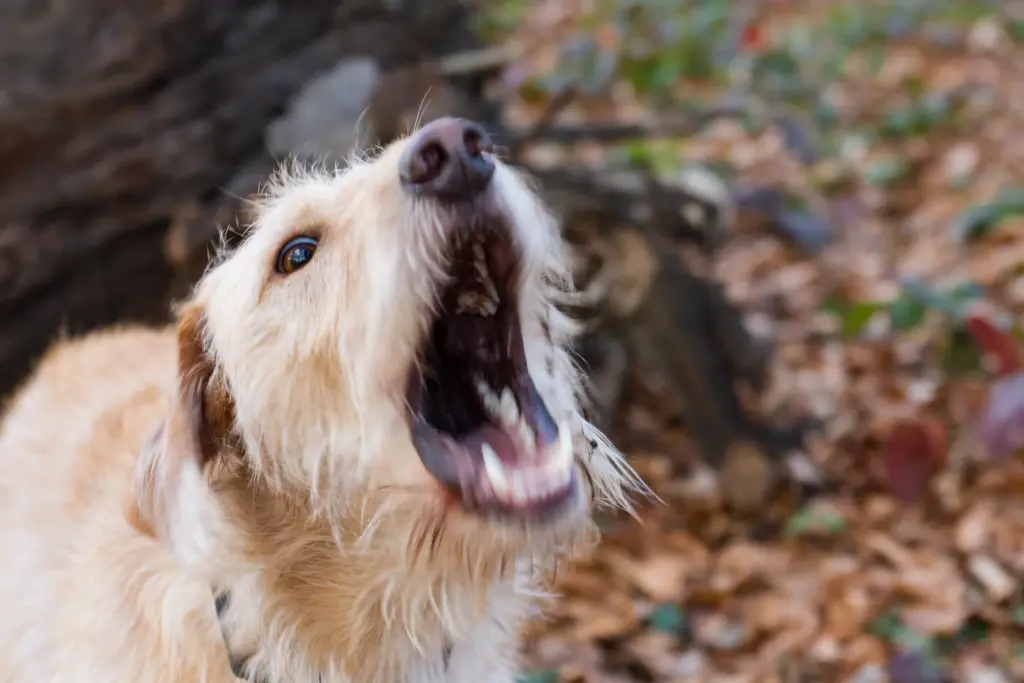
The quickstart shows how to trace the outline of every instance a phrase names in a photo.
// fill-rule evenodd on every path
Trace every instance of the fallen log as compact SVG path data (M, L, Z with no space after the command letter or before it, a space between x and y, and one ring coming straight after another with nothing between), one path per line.
M383 0L276 2L265 0L155 0L146 4L122 0L82 0L75 2L0 0L0 169L0 387L6 393L24 376L34 358L61 332L77 333L119 320L157 321L165 318L170 297L182 293L204 258L216 225L232 222L237 206L234 194L246 194L272 165L265 130L306 82L348 55L364 55L384 70L467 49L473 41L466 10L459 0L433 0L428 3L396 3Z

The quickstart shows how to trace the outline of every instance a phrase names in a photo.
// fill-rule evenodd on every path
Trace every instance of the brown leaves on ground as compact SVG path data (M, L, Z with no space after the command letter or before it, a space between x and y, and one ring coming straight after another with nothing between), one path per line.
M999 321L1017 321L1024 312L1024 205L1015 189L1024 171L1021 18L977 16L947 35L942 22L886 40L878 51L850 51L839 74L820 85L838 118L817 161L797 158L778 126L753 131L735 119L718 120L690 138L661 145L688 163L727 164L739 186L779 188L829 226L813 250L799 249L783 230L766 230L764 216L741 215L715 258L715 275L757 328L776 342L769 389L758 409L775 422L809 415L821 420L824 430L800 456L825 479L824 491L808 501L786 486L752 510L722 493L760 485L757 454L737 453L735 464L716 473L705 466L656 389L634 376L612 436L666 503L642 506L639 521L613 519L594 553L558 577L548 619L536 623L527 642L526 663L530 681L775 683L847 681L851 683L951 681L986 683L1024 679L1024 458L1014 457L1024 444L1024 379L1020 340ZM558 60L553 40L573 33L572 3L542 2L530 9L524 24L534 47L526 71L548 71ZM564 111L563 121L644 121L650 113L629 87L619 86ZM833 7L833 3L761 2L767 23L743 30L741 47L766 52L791 18ZM537 162L600 164L609 153L593 144L572 149L536 148ZM966 283L980 287L985 309L935 297ZM544 106L526 98L507 111L513 124L535 118ZM981 356L983 371L963 374L955 367L974 352ZM686 82L690 95L714 92L712 84ZM601 40L614 48L622 39L606 29ZM937 2L950 11L967 6Z

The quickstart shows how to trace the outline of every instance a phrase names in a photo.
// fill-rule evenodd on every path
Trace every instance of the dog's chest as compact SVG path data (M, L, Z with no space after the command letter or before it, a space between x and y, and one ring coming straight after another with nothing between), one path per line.
M403 683L508 683L514 678L517 622L513 614L503 614L499 611L490 615L464 639L449 639L442 645L414 655L406 660ZM252 604L247 604L233 593L220 593L216 598L217 614L221 621L233 671L240 679L254 683L360 683L341 672L284 665L274 653L263 646L259 634L248 625L260 622ZM392 683L382 680L378 683Z

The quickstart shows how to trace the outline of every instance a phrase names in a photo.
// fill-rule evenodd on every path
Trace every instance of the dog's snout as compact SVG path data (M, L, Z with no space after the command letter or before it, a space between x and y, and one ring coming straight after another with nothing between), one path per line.
M432 122L416 133L407 146L400 163L400 172L403 183L419 194L449 199L469 199L482 192L488 185L495 171L495 163L491 156L492 142L480 125L466 119L446 117Z

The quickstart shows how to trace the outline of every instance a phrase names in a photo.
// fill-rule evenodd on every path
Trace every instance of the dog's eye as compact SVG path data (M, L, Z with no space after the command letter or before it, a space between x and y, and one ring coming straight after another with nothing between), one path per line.
M310 237L299 237L291 240L281 249L278 256L276 270L282 274L291 274L305 266L312 260L318 245L318 241Z

